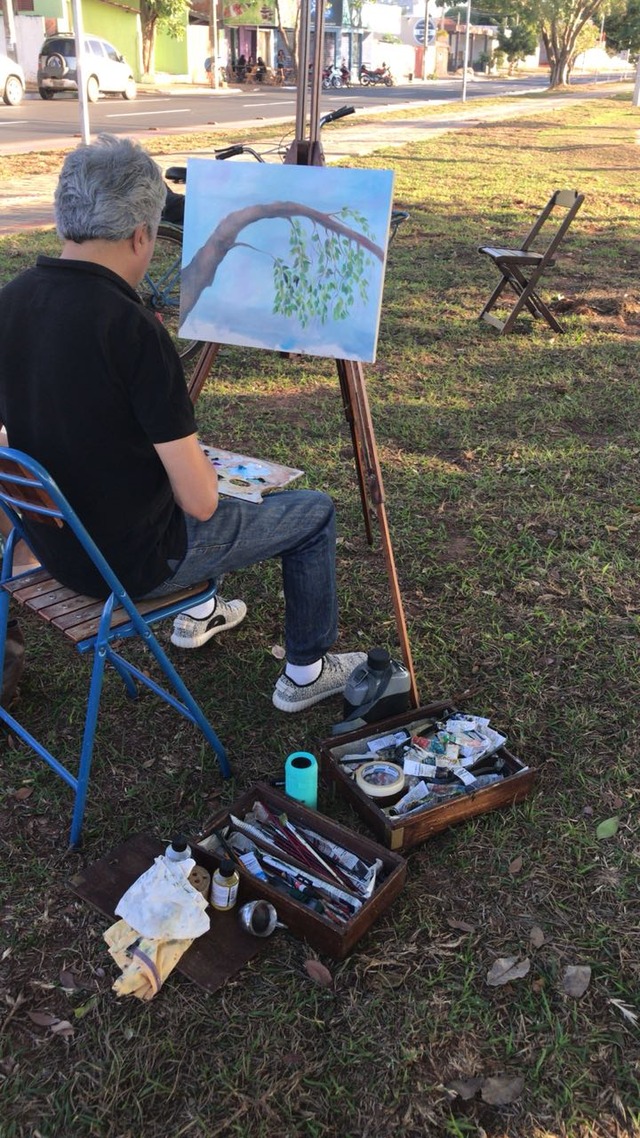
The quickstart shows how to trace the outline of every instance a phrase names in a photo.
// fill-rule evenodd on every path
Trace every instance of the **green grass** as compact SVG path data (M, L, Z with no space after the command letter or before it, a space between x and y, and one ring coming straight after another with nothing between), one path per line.
M236 1138L413 1138L435 1135L505 1138L605 1138L640 1134L640 1052L637 1030L610 1000L639 1012L637 694L639 666L640 397L637 376L640 318L637 156L638 111L618 99L601 99L552 112L539 97L525 120L477 126L357 162L396 169L395 204L412 214L390 249L378 362L366 370L398 569L422 699L455 698L507 730L513 750L538 771L535 791L527 801L446 832L410 853L407 888L345 962L325 961L335 978L334 990L313 986L302 967L309 949L281 932L255 961L213 997L174 974L150 1007L117 1002L109 989L115 974L101 938L106 920L73 897L68 878L135 830L166 837L178 826L195 833L221 799L216 763L189 728L149 698L132 707L114 676L107 682L82 854L65 853L71 802L63 785L19 748L3 747L1 980L5 1024L0 1043L1 1138ZM349 440L332 363L309 358L294 364L273 355L223 349L197 408L202 433L234 448L301 464L309 483L334 493L340 514L341 646L353 648L382 643L398 651L381 551L364 540ZM178 662L229 748L236 778L220 791L223 802L280 765L291 748L313 748L341 712L338 701L290 721L273 710L269 696L279 667L270 650L283 639L279 568L271 564L237 575L232 591L247 598L250 616L237 632ZM475 319L495 280L476 246L520 236L553 189L562 184L584 190L587 201L542 292L568 300L562 337L523 317L504 339ZM25 619L28 659L19 706L32 727L74 752L87 679L83 662ZM502 1108L448 1094L452 1079L522 1074L526 1084L518 1101ZM0 276L4 281L55 243L53 236L27 234L0 242ZM496 957L530 956L530 974L505 988L488 988L484 977ZM73 1016L92 991L65 994L58 979L65 966L97 985L97 1000L80 1019ZM579 1001L561 993L561 976L569 964L590 964L592 983ZM37 1008L74 1021L73 1039L56 1039L27 1018ZM348 807L324 797L321 809L362 830ZM597 823L616 814L621 822L614 839L596 840ZM11 791L33 785L31 797L17 803ZM545 933L539 949L530 944L534 925Z

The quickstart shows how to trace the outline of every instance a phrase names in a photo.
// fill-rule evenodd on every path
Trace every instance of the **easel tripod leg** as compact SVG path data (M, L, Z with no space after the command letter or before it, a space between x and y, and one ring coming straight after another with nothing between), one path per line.
M205 343L194 369L188 384L188 393L193 404L195 404L209 375L213 362L219 351L221 345L218 343Z
M373 537L363 462L363 457L360 449L359 440L355 428L353 408L349 390L349 386L346 369L347 361L336 360L337 369L339 378L344 412L350 430L363 516L366 536L369 545L373 545Z
M369 508L375 512L379 524L384 558L390 587L397 632L402 656L410 677L410 696L413 707L419 707L419 702L414 667L400 591L384 500L384 492L375 436L367 395L363 370L360 362L337 360L337 367L343 389L343 395L348 412L347 417L352 427L352 435L366 523L369 517Z

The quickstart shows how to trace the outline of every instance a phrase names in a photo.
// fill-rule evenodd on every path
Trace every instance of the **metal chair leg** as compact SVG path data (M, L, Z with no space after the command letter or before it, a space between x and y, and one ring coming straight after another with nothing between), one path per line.
M106 660L106 646L102 644L96 647L92 671L78 771L76 782L74 805L70 835L70 848L79 847L90 775L94 741Z
M232 775L225 749L195 700L152 633L146 642L169 682L177 693L181 702L189 713L186 717L199 727L201 731L216 753L222 776L226 779ZM163 693L161 690L157 693L167 700L168 693Z

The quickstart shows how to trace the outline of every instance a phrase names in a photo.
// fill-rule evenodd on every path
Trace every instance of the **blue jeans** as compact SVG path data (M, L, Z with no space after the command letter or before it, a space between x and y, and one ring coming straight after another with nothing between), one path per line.
M335 560L336 528L334 503L329 496L317 491L291 490L269 494L258 504L221 496L215 513L207 521L201 522L186 514L187 551L182 561L176 562L173 575L147 596L158 597L202 580L218 578L224 574L276 556L281 557L285 602L285 645L287 661L301 666L310 664L321 658L337 639L337 602Z

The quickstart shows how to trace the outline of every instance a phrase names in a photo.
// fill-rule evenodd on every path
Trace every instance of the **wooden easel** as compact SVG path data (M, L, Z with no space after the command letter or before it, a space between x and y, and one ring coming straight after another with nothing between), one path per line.
M350 429L366 534L369 544L373 544L372 521L377 518L390 588L401 654L410 676L412 707L419 707L415 674L386 512L382 476L362 364L352 360L336 360L344 411ZM324 165L324 156L319 137L319 112L324 34L324 4L316 3L313 79L311 85L309 122L307 126L307 102L310 94L307 81L310 37L309 4L302 2L300 20L296 117L296 137L285 157L285 163L299 165ZM206 344L194 369L188 386L191 399L195 403L207 379L220 344Z

